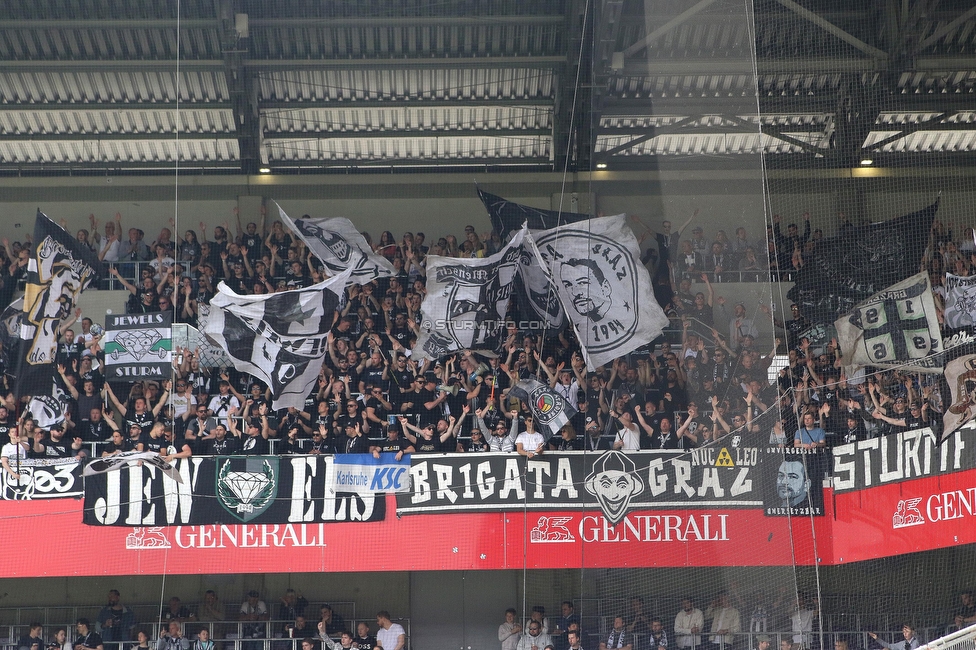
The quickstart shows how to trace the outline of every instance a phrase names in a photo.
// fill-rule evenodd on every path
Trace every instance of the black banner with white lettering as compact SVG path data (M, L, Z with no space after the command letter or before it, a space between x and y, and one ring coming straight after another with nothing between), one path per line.
M833 448L833 488L837 494L932 476L968 470L976 468L976 429L964 428L956 431L940 443L938 436L929 427L841 445Z
M0 497L4 500L32 500L70 497L75 498L81 497L84 493L81 462L71 458L38 458L36 459L10 460L11 469L19 475L15 477L6 472L0 472Z
M336 469L335 456L283 456L192 457L178 461L176 467L184 481L178 483L153 467L132 464L120 470L88 477L85 482L84 522L90 525L149 526L254 523L258 524L319 523L383 520L385 513L385 494L355 494L335 492Z
M763 467L766 448L717 446L686 452L651 451L626 453L610 450L602 454L576 452L548 453L530 460L514 454L414 455L411 461L412 492L397 494L397 514L468 511L600 509L609 521L617 523L633 508L764 508L763 491L773 489L778 458L765 462L774 465L771 471Z

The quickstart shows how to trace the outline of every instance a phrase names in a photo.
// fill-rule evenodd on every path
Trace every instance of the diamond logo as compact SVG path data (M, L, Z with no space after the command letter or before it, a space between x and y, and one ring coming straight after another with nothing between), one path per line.
M114 360L118 360L121 355L127 353L139 361L148 354L156 355L163 360L170 352L161 343L165 344L163 335L157 329L139 329L141 330L119 331L114 338L115 346L111 346L110 354Z
M246 458L228 458L219 462L216 483L218 499L225 509L243 522L247 522L259 516L271 506L277 493L278 481L278 457L248 457Z

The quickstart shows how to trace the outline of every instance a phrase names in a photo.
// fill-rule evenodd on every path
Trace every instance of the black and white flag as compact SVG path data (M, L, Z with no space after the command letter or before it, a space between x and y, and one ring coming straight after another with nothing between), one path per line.
M527 379L520 381L509 390L509 397L518 399L528 405L534 416L539 431L546 431L551 435L555 435L562 427L566 425L577 412L577 408L561 395L545 384L533 379Z
M17 395L49 395L56 376L55 360L58 332L62 320L69 317L82 291L101 277L104 266L95 254L38 210L35 221L34 242L28 264L20 332L21 341L14 390Z
M353 271L349 269L335 277L307 288L264 295L238 295L221 282L207 312L200 310L201 331L228 354L237 370L254 375L271 387L274 410L292 407L303 409L305 399L315 383L327 350L327 335L333 324L343 291Z
M477 192L487 211L493 227L501 239L505 239L510 233L518 231L525 223L530 230L545 230L568 224L591 219L592 215L572 212L545 210L513 202L496 195L485 192L479 188Z
M391 263L385 258L374 253L363 236L348 218L303 218L292 220L281 207L277 206L282 220L309 248L322 263L330 275L337 275L347 269L352 269L352 282L363 283L379 277L388 277L396 274Z
M976 276L958 276L951 273L946 273L945 288L946 294L944 318L946 326L952 329L973 328L976 324Z
M436 359L461 350L494 351L500 346L504 322L523 250L523 243L527 232L524 226L501 251L487 258L464 259L433 256L427 257L427 293L421 307L422 316L419 335L413 351L416 358Z
M935 306L928 275L924 271L889 287L857 305L853 311L835 322L838 340L846 364L861 366L909 366L916 371L941 373L943 365L942 340Z
M183 483L183 478L173 465L165 461L159 453L148 451L143 452L129 451L106 457L93 460L84 467L82 475L87 477L119 470L134 463L138 462L158 468L168 477L179 483Z
M623 215L588 220L537 233L530 232L527 240L541 266L551 281L569 319L573 324L588 367L591 371L652 341L662 334L669 321L653 296L649 273L641 263L639 246Z

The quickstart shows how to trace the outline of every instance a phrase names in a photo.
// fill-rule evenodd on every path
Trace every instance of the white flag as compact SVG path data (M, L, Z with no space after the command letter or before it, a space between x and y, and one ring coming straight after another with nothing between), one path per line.
M303 218L292 220L281 207L277 206L282 220L309 248L312 252L323 264L330 275L336 275L347 269L352 269L352 281L358 283L367 282L379 277L388 277L396 274L392 264L385 258L374 253L363 236L348 218Z
M846 366L895 366L910 365L913 370L923 372L942 372L943 348L936 310L927 273L922 272L889 287L857 305L853 311L834 322Z
M530 232L527 240L553 285L579 339L587 366L591 370L652 341L662 334L669 321L654 297L648 271L640 262L640 247L623 214L611 217L597 218L539 232Z
M976 276L958 276L947 272L945 283L946 298L944 315L946 326L953 329L976 326Z
M221 282L208 310L200 310L201 331L228 354L237 370L256 376L270 387L273 398L273 408L277 410L289 407L303 408L305 399L317 380L327 349L327 335L333 324L343 291L353 270L349 269L336 277L307 288L262 295L238 295Z
M419 335L413 350L414 357L436 359L461 350L494 351L499 347L501 334L527 231L524 226L501 251L489 257L465 259L431 256L427 257L427 293L421 307L422 316Z

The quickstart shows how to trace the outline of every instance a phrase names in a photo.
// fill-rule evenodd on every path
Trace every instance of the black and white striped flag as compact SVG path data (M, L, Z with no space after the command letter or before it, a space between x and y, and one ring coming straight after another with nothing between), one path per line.
M303 408L305 398L315 383L327 350L327 335L333 324L343 291L353 270L349 269L335 277L307 288L264 295L238 295L221 282L206 314L201 311L202 332L228 354L237 370L255 375L270 387L273 395L273 408L277 410L289 407Z

